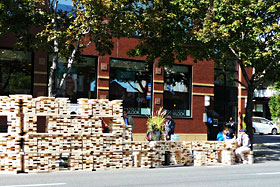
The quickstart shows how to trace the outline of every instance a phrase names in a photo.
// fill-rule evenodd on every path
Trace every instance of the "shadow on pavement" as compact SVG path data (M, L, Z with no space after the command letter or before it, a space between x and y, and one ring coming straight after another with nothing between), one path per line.
M280 160L280 143L263 143L261 144L254 144L254 150L253 148L254 154L254 158L256 162L263 161L275 161Z
M280 145L280 135L263 135L255 134L254 137L254 144L267 143L279 143Z

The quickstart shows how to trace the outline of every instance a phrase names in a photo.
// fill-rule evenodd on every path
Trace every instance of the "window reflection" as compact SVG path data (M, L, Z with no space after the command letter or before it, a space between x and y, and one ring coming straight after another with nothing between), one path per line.
M149 94L151 91L152 74L152 70L150 66L144 62L112 59L110 61L110 81L109 96L110 100L118 99L123 100L123 107L127 110L129 114L136 115L149 115L151 111L150 112L151 106L151 97Z
M31 84L32 62L32 56L30 52L16 51L0 49L0 95L19 94L31 94L31 88L32 82Z
M56 73L55 80L57 92L57 96L60 97L66 97L70 99L71 103L77 103L77 99L80 98L96 98L97 93L96 88L96 76L97 70L96 68L97 58L95 57L82 56L79 60L74 62L72 67L70 73L66 79L61 89L58 89L59 87L60 82L64 73L67 72L67 61L62 59L59 59L58 67ZM50 55L49 61L49 65L51 65L52 55Z
M174 116L178 116L187 117L191 116L191 66L185 66L175 65L172 67L165 67L164 70L165 70L164 75L164 109L165 109Z

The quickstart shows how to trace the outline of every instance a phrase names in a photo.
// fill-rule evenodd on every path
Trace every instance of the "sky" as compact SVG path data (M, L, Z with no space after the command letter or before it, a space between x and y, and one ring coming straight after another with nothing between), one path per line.
M59 4L72 5L72 0L59 0Z

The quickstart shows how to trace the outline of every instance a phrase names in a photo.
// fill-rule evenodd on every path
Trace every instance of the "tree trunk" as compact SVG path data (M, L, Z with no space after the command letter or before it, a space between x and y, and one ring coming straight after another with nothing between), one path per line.
M70 73L72 68L72 64L74 63L75 56L78 50L80 43L81 35L77 40L76 45L75 43L75 48L73 50L70 57L68 58L67 71L64 73L63 74L62 78L59 84L58 90L61 90L64 83L66 79Z
M54 41L54 55L52 61L52 66L50 68L49 78L48 85L48 95L49 97L53 97L56 96L55 89L55 78L56 72L58 61L58 42L56 38Z
M245 118L244 120L246 124L246 129L250 139L251 145L251 150L253 150L253 145L254 141L253 136L252 119L253 102L253 96L254 88L252 86L248 86L247 95L248 93L247 99L247 103L245 111Z
M59 50L58 43L58 39L59 38L55 37L54 42L54 54L52 62L52 66L50 68L49 78L48 87L48 96L50 97L54 97L56 96L55 87L55 78L58 61L58 54ZM56 0L55 1L49 2L49 6L50 10L54 16L53 15L52 24L53 28L56 32L57 28L56 15L56 13L58 1Z

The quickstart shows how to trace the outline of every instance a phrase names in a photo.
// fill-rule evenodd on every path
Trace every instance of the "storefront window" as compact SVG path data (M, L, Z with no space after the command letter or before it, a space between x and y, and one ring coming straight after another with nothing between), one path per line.
M95 57L82 56L77 63L77 61L76 60L73 64L70 74L66 79L63 86L60 90L57 91L57 96L60 97L67 97L70 99L71 103L77 103L77 99L80 98L96 98L97 93L96 82L97 69L96 66L97 58ZM62 59L59 59L58 67L56 73L55 81L56 85L56 88L58 88L61 80L64 73L67 72L67 61ZM50 54L49 62L50 60L49 65L51 65L52 56Z
M164 109L168 111L172 116L177 117L190 117L191 115L191 79L192 75L191 70L191 66L173 65L175 66L169 67L165 67L164 70L165 70L164 75L164 98L163 103Z
M118 99L123 100L123 106L128 112L128 114L135 115L151 115L151 103L152 97L151 99L152 87L152 68L148 64L144 62L113 59L112 59L110 61L110 81L109 96L110 100Z
M33 71L32 70L32 55L30 52L16 51L10 50L0 49L0 95L19 94L32 94L32 89L31 75Z

